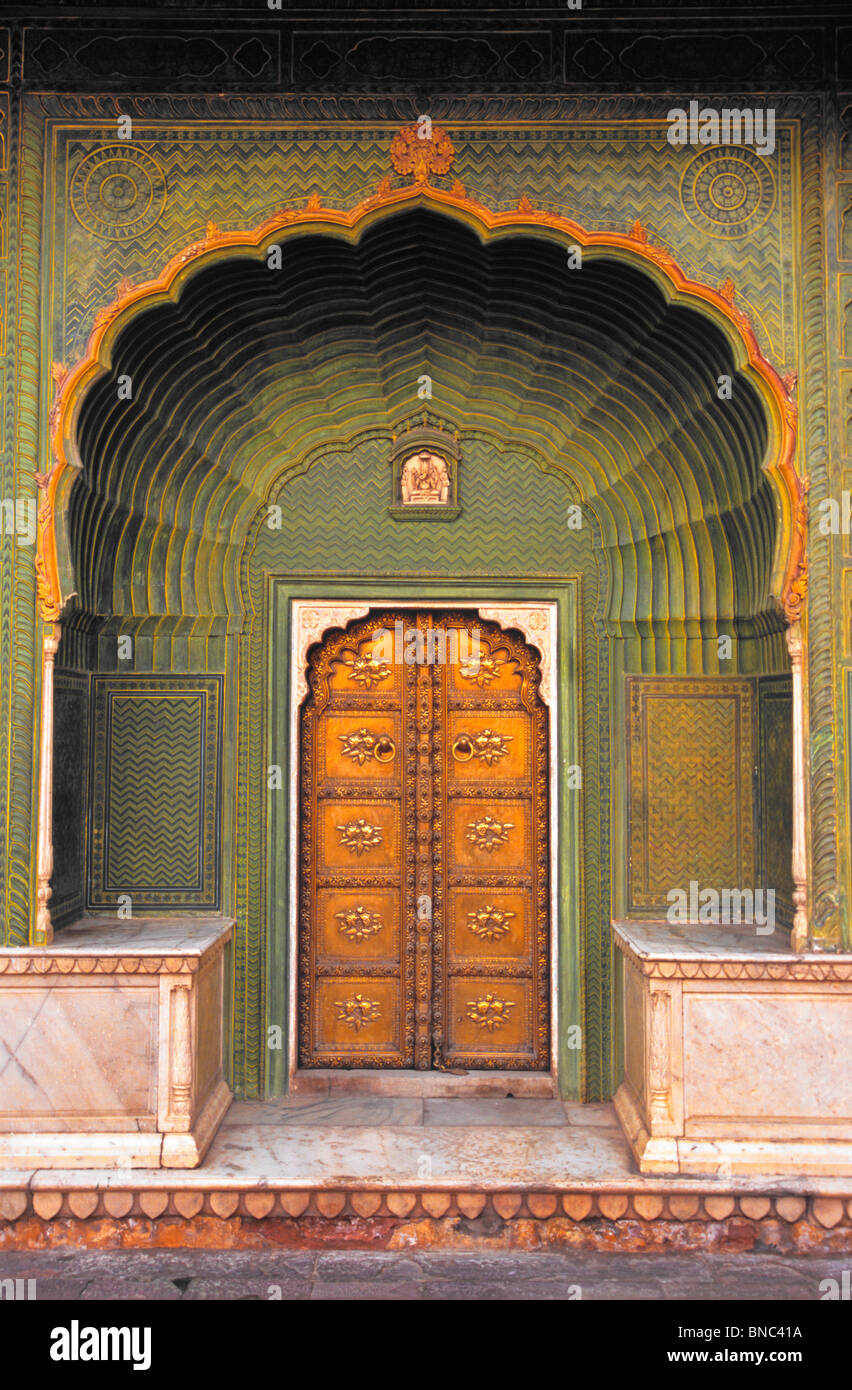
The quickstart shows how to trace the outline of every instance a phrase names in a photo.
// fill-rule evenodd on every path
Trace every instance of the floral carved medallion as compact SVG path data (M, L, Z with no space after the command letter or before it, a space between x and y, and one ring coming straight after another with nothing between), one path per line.
M484 1028L490 1033L498 1030L510 1021L510 1012L515 1006L515 1002L502 999L490 992L479 998L468 1002L467 1009L467 1017L478 1026Z
M499 939L510 931L510 922L516 915L515 911L496 908L489 903L483 907L467 913L469 929L480 938L492 941Z
M336 1007L338 1011L338 1022L344 1022L356 1031L360 1031L361 1028L379 1020L381 1016L377 1001L369 1000L359 993L343 1001L336 1001Z
M504 663L492 655L482 655L473 657L459 663L459 671L463 679L474 682L481 688L487 686L499 677L500 672Z
M358 943L375 935L382 929L383 924L380 915L370 911L360 905L335 912L335 917L340 923L339 930L348 940Z
M512 822L499 822L489 814L481 816L477 821L469 823L465 837L473 844L474 848L483 850L490 853L508 843L509 831L513 826Z
M359 855L382 844L382 835L380 827L372 825L362 818L336 827L341 837L340 844L349 849L351 853Z
M453 757L458 761L465 762L475 758L491 766L508 753L508 743L512 741L512 735L501 735L488 728L476 734L460 733L453 743L452 749Z
M429 121L428 125L421 122L401 128L393 138L390 149L391 161L398 174L413 174L416 183L427 182L431 173L444 174L449 170L455 157L454 147L445 130Z
M387 734L373 734L364 727L338 736L342 746L341 753L362 766L371 757L380 762L390 762L396 753L395 745Z
M350 668L349 678L367 690L389 678L390 673L390 667L386 662L376 660L373 654L369 653L355 656L345 660L345 665Z

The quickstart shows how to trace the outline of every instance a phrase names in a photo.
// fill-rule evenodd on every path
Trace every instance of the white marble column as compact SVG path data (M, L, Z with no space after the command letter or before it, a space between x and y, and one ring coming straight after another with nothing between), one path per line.
M809 942L807 899L806 798L805 771L803 677L803 642L801 621L797 620L788 626L786 636L792 670L793 756L793 849L792 862L794 919L791 945L797 953L807 950Z
M59 623L46 628L43 643L38 815L37 870L37 907L33 938L33 945L49 945L53 940L53 931L48 901L51 891L50 882L53 870L52 809L53 801L54 670L56 654L59 646L61 631Z

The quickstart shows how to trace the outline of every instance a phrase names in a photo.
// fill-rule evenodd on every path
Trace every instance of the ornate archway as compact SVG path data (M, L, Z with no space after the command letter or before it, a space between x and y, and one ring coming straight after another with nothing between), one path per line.
M793 625L800 620L805 589L803 484L794 470L795 408L790 392L763 357L729 285L717 291L687 279L665 251L649 245L640 226L625 234L587 233L569 219L535 211L523 197L512 212L492 212L456 186L447 191L424 182L394 188L387 181L352 212L324 209L313 198L301 212L284 212L249 234L209 232L172 260L155 282L129 287L98 317L85 359L70 373L56 368L57 393L51 415L54 464L42 481L39 555L42 613L47 624L59 620L75 588L88 611L97 613L102 595L120 605L107 611L240 622L239 566L262 509L282 474L277 403L260 423L271 446L262 458L251 440L232 447L186 454L188 471L158 446L144 472L111 407L131 339L138 344L143 372L159 355L174 379L150 423L166 431L188 377L174 373L173 334L181 329L186 344L205 320L211 345L221 343L236 305L264 293L280 318L280 305L269 294L269 255L277 246L306 283L312 256L322 256L332 280L346 261L369 290L384 265L384 300L403 304L409 320L417 294L435 323L461 288L473 256L501 261L507 283L534 268L551 287L561 274L578 297L578 330L596 359L582 363L569 343L562 358L548 339L550 374L539 379L521 351L512 369L536 415L510 403L503 387L488 390L489 361L477 364L477 383L491 403L477 424L493 441L505 438L508 422L518 443L532 450L552 431L559 431L554 470L566 476L593 517L610 578L600 617L605 630L645 634L694 622L712 632L718 615L766 625L770 593ZM324 437L375 438L399 415L399 383L422 346L415 342L408 357L366 381L342 431L329 410L321 429L299 431L297 417L286 416L287 435L299 441L290 453L288 474L297 477L311 466ZM425 287L410 280L410 246L439 239ZM711 410L720 373L737 380L736 399L727 415ZM40 863L42 940L48 937L49 842ZM449 239L459 260L440 301L436 281ZM603 399L594 379L608 352L614 389ZM498 315L517 308L506 298L488 327L493 353L499 353ZM109 560L120 547L126 561L120 594ZM211 346L211 388L220 388L218 346ZM591 328L604 320L617 336L596 342ZM577 246L582 250L582 282L567 262ZM375 400L383 388L382 413L371 417L362 399ZM463 381L456 375L448 414L456 412ZM548 294L543 289L534 305L540 322ZM204 320L218 292L221 312Z
M806 483L795 468L796 428L795 379L783 381L761 351L748 317L737 308L731 280L716 289L687 277L667 250L650 244L639 222L626 233L589 232L567 217L535 210L525 196L512 212L491 212L456 183L450 191L421 182L395 189L386 178L376 192L350 211L323 208L315 195L301 212L283 211L249 232L223 232L210 222L205 236L175 255L156 279L136 286L126 282L113 302L97 313L84 359L72 369L54 363L55 394L49 421L52 467L41 477L37 560L40 612L45 622L57 621L70 591L68 575L61 579L57 524L68 499L69 472L83 467L76 432L83 401L96 381L110 371L115 343L137 316L165 303L178 301L186 285L201 271L238 257L264 263L272 250L306 234L334 236L355 244L378 222L410 209L426 209L464 222L485 245L521 235L555 243L568 251L580 247L585 264L602 258L640 269L657 285L668 303L687 307L721 328L731 349L734 368L754 387L765 413L767 435L762 468L772 487L778 518L769 589L791 623L800 618L806 590Z

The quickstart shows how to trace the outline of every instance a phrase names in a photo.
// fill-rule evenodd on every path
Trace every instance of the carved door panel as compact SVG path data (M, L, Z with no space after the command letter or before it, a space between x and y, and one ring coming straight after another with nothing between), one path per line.
M472 616L380 611L328 637L311 658L309 695L302 713L299 999L301 1066L546 1069L549 1061L548 962L547 714L537 692L537 657L519 640ZM396 640L376 640L380 628Z
M302 1066L409 1067L414 1065L414 1001L413 978L414 912L411 825L414 667L381 659L371 635L385 618L350 625L350 632L332 634L314 657L309 674L310 693L302 714L301 836L300 1055Z
M478 628L469 641L469 658L435 667L438 689L436 768L442 820L443 902L436 892L434 1001L436 1064L454 1068L546 1069L549 1055L548 896L547 796L548 782L546 710L537 693L538 661L524 643L479 620L459 620L463 629Z

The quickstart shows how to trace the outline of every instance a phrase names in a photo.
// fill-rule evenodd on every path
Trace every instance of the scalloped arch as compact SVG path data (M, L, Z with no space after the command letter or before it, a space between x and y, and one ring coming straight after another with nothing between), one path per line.
M723 331L737 369L750 383L760 401L766 438L761 466L771 486L776 522L769 588L790 622L801 616L806 589L805 525L807 483L795 472L796 406L783 381L760 351L750 323L734 303L733 286L716 289L687 278L667 251L649 244L639 223L628 234L589 232L568 218L537 211L524 198L512 212L493 212L456 186L450 191L423 184L393 190L386 179L377 192L349 211L325 208L313 197L302 211L281 211L250 232L222 232L211 223L205 236L174 256L156 279L137 286L123 285L116 300L97 314L84 358L73 370L53 369L57 385L49 426L53 460L49 473L42 477L37 559L40 610L45 621L57 620L73 588L61 583L57 529L68 502L71 483L83 467L77 428L91 389L111 369L116 341L136 318L159 305L177 305L194 280L211 267L240 258L264 259L270 247L289 238L319 235L357 244L377 225L411 211L426 211L466 225L485 247L517 236L583 248L584 265L600 258L638 269L658 288L666 303L694 311ZM640 438L642 453L630 478L613 485L624 422L602 407L600 433L594 441L578 439L573 476L597 514L612 567L612 614L630 615L639 567L657 560L675 593L687 568L698 586L709 584L714 528L725 522L733 536L740 524L733 498L720 497L717 518L703 516L702 477L682 477L666 458L660 439ZM246 526L258 497L241 494L238 485L219 478L204 506L231 508L230 519ZM168 549L183 562L198 552L199 540L188 528L175 527L166 539L153 528L144 533L144 543ZM669 349L666 369L648 373L647 390L664 401L683 344ZM672 495L679 495L680 517L666 527L662 519ZM649 434L635 410L628 424L634 440ZM307 435L300 443L300 458L308 457L318 442ZM149 595L153 605L178 601L164 593ZM211 593L187 597L203 607L214 601ZM619 543L627 530L634 534L632 551ZM740 428L756 437L758 425L745 419ZM109 532L105 521L96 539L103 546ZM239 596L229 591L225 605L230 612ZM157 507L149 479L146 506ZM221 555L207 559L208 572L215 570ZM741 556L749 555L748 537L742 538ZM717 583L732 586L735 578L723 575Z

